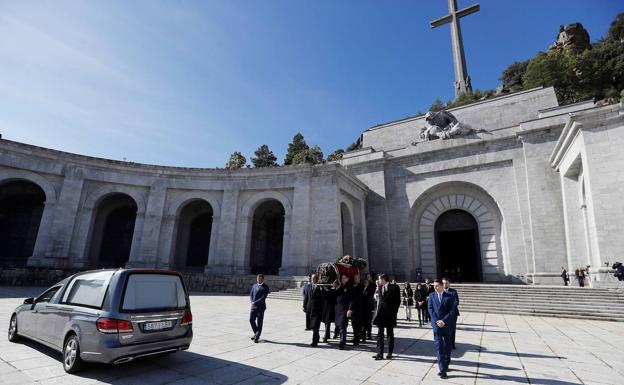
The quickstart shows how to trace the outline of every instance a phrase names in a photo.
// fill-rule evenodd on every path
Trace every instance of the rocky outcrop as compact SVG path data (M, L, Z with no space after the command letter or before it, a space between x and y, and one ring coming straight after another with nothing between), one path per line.
M554 43L548 48L552 51L558 51L566 53L578 54L588 49L591 47L589 34L581 23L573 23L560 27L560 31Z

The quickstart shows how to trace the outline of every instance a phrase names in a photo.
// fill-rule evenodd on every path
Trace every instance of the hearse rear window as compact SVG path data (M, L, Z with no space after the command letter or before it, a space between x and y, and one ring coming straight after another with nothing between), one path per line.
M183 309L187 306L185 289L179 276L170 274L138 273L134 273L129 275L125 289L122 306L121 310L129 312L136 311L150 311L179 310Z
M62 299L62 303L98 308L102 307L103 303L109 283L114 271L103 271L93 273L81 274L73 279L65 291Z

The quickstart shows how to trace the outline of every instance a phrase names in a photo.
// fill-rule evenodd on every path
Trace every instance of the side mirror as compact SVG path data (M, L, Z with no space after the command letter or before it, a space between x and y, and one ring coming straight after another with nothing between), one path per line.
M24 300L23 304L32 304L34 303L34 299L33 297L29 297Z

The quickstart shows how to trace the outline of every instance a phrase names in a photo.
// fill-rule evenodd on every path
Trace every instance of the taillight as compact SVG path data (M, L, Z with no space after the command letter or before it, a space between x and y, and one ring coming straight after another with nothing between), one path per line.
M119 320L107 318L101 318L96 321L97 328L99 332L106 333L131 332L133 331L133 327L131 322L126 320Z
M190 311L186 311L181 321L180 326L187 326L192 324L193 319L192 314Z

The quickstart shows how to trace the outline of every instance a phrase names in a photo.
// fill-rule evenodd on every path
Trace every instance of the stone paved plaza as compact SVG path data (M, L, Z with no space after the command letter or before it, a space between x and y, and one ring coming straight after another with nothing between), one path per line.
M299 301L269 300L262 343L252 344L247 319L248 298L241 296L221 296L202 293L192 296L195 338L189 351L117 366L92 366L78 375L67 375L63 370L59 354L31 342L9 343L4 337L0 343L0 381L4 384L88 384L95 383L118 384L332 384L415 384L420 383L479 384L483 383L578 384L622 384L624 373L624 331L621 323L470 313L462 314L457 334L458 349L454 354L448 380L437 379L431 331L429 327L419 328L402 320L396 331L396 359L375 362L372 358L374 344L338 351L336 343L313 348L307 346L312 336L303 330L304 318ZM12 310L24 297L37 294L40 289L5 287L0 289L0 307L3 325L7 325Z

